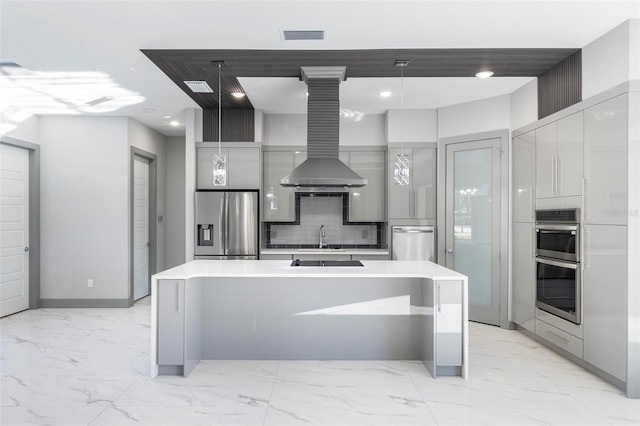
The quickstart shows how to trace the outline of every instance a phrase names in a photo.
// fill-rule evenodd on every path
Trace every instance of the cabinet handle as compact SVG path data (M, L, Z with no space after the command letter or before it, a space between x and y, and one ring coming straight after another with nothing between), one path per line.
M586 178L582 178L582 185L583 207L583 212L584 218L585 220L589 219L589 214L590 210L589 206L590 202L590 198L588 184Z
M551 190L552 194L555 194L555 157L552 157L551 160L552 164L551 165L551 173L552 171L551 178Z
M584 227L584 249L585 253L584 260L584 268L587 269L590 267L590 230L586 227Z
M436 286L437 292L437 309L438 313L441 313L441 307L442 309L441 303L440 284L437 284L437 288Z
M530 255L531 259L534 259L534 247L536 242L535 239L534 227L533 224L530 228L530 245L529 243L530 249Z
M181 289L180 282L176 282L176 309L179 314L181 311Z
M532 184L530 187L530 197L531 201L530 212L530 217L533 221L535 219L534 215L535 207L535 196L534 191L535 193L535 188Z
M560 161L559 157L556 157L556 177L555 181L556 183L555 194L558 195L560 194L560 184L559 180L560 176L559 177L560 165Z

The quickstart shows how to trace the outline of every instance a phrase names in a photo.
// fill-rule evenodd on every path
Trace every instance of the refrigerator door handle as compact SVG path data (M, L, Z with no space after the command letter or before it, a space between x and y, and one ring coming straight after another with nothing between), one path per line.
M224 233L222 237L223 245L223 251L224 255L228 255L228 248L229 244L228 239L229 231L228 233L229 219L229 195L226 191L224 194L223 200L222 231Z

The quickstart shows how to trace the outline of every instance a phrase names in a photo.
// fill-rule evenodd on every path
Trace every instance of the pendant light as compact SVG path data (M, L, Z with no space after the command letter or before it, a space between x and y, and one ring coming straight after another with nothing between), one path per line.
M221 130L222 126L221 113L222 108L221 99L221 68L223 65L223 61L218 62L218 154L214 155L213 162L213 186L226 186L226 179L227 175L226 164L226 156L221 155Z
M410 184L410 179L411 161L409 155L405 154L403 145L404 139L404 73L403 74L404 67L408 66L410 60L396 60L395 65L399 67L401 76L400 81L401 112L400 123L401 132L400 145L400 153L396 155L394 163L394 185L405 186Z

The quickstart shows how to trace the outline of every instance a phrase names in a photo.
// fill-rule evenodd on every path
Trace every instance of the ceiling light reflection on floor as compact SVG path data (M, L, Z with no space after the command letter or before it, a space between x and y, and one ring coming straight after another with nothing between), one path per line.
M10 62L0 61L0 91L3 95L0 99L0 136L14 129L23 121L34 115L57 114L95 114L112 112L124 107L142 102L146 99L140 94L121 87L111 79L108 74L100 72L74 72L32 71Z

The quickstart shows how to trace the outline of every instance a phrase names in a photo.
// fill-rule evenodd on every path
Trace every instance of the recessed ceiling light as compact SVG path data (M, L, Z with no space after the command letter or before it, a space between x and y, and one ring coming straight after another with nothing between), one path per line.
M150 114L155 112L157 110L154 108L145 108L142 110L146 113L150 113Z
M232 92L231 95L236 98L241 98L247 95L244 94L246 93L238 92Z
M169 115L165 115L164 117L165 119L169 119L172 117Z
M476 77L484 79L491 77L494 73L493 71L485 70L486 71L481 71L475 74Z
M384 97L388 97L392 94L391 93L390 91L381 91L379 94L379 96Z
M170 121L169 125L170 123L170 125L175 127L180 125L180 122L175 120L171 121Z

